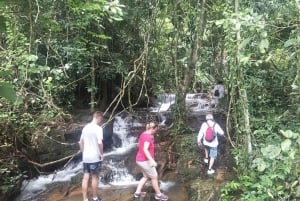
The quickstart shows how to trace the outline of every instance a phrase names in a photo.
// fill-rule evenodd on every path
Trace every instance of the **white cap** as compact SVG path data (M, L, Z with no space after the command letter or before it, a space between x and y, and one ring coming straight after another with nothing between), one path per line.
M206 120L213 120L213 115L211 114L206 114Z

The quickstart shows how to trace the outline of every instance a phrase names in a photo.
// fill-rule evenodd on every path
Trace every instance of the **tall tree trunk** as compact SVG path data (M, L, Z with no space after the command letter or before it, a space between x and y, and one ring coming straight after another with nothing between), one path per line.
M194 78L196 65L199 58L199 52L198 54L199 48L200 46L201 48L201 40L199 40L199 36L200 38L203 34L203 33L205 26L205 14L206 10L205 6L206 4L206 0L202 0L199 16L199 22L195 31L191 48L190 65L186 68L184 76L183 85L183 94L185 95L188 91L191 84L191 79L193 76Z
M108 100L111 98L109 96L113 94L111 94L112 92L112 87L110 83L111 82L107 80L103 80L101 81L100 82L101 90L99 89L97 90L99 94L98 97L97 104L99 107L101 111L105 111L105 110L107 107Z
M182 82L183 82L181 87L177 87L176 100L177 104L176 121L177 121L176 125L180 126L185 123L186 119L185 97L191 85L191 81L195 74L195 70L197 62L199 58L199 54L198 52L201 45L200 42L201 42L200 38L203 34L205 23L205 10L206 0L202 0L199 14L197 18L198 20L195 30L193 34L193 40L191 46L191 52L189 60L189 64L186 68L184 72L184 77ZM173 59L175 64L176 62L176 55ZM178 78L177 75L176 78Z

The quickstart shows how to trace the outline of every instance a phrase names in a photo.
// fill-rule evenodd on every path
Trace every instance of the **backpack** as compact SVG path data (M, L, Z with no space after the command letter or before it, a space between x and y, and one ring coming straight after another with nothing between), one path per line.
M219 94L219 89L216 89L214 92L214 96L217 97L219 97L220 93Z
M216 123L214 122L213 126L211 127L206 121L208 128L206 129L206 133L205 131L204 137L207 142L212 142L215 138L217 135L218 134L214 131L214 127Z

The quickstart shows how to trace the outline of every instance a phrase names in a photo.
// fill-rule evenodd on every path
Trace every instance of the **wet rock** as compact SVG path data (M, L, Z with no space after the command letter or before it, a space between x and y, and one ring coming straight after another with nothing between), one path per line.
M143 190L147 193L145 197L141 198L133 198L133 194L136 188L136 185L122 186L116 186L108 185L99 187L98 196L108 201L154 201L155 194L151 185L149 181ZM43 201L47 200L52 201L82 201L82 191L80 185L69 189L67 194L65 190L60 189L56 189L49 192L47 196L44 197L36 201ZM169 196L169 201L190 201L185 187L181 184L178 185L175 185L169 188L167 192L163 191ZM91 193L89 190L89 197L91 197Z

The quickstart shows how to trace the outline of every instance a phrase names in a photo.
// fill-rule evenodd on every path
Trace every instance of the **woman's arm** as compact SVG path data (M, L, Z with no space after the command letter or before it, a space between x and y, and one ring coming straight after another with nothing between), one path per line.
M149 151L149 149L150 143L148 142L144 142L143 150L146 157L150 162L151 164L151 166L157 166L157 164L153 158L152 157Z

